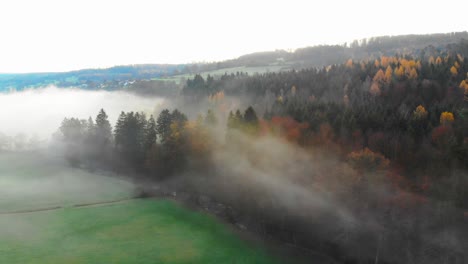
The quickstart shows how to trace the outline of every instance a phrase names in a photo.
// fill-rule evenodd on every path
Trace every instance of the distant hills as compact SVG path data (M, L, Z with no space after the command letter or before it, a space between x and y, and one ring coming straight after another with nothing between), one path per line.
M238 58L219 62L184 64L152 64L117 66L105 69L87 69L67 72L53 73L0 74L0 91L20 90L51 85L55 85L59 87L76 87L93 90L98 89L113 90L127 88L136 81L148 80L174 81L178 78L187 78L194 74L205 73L214 75L226 72L244 71L250 73L269 71L280 71L324 66L342 63L349 59L371 59L378 58L383 55L408 54L419 56L427 56L442 50L453 50L462 54L468 54L468 31L454 33L419 35L385 36L353 41L342 45L328 45L300 48L292 52L281 50L261 52L243 55Z

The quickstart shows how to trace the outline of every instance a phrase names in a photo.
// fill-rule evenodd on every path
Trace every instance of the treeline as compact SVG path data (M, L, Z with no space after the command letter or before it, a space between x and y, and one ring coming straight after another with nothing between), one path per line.
M68 160L75 166L106 169L155 181L178 179L177 192L189 193L193 202L199 202L199 195L211 197L235 210L226 216L230 222L246 221L250 229L266 237L275 237L285 242L329 254L339 261L349 263L367 263L378 254L380 261L387 263L399 263L411 260L417 263L436 263L448 257L457 262L464 257L461 244L446 247L443 240L423 240L429 232L444 232L449 229L458 231L451 239L458 241L463 235L463 210L466 199L460 199L466 185L466 174L458 173L447 177L458 177L458 182L451 181L450 185L423 177L421 182L413 181L412 177L399 174L398 167L382 154L361 145L340 157L341 148L336 146L332 127L321 124L317 134L309 123L298 121L288 116L274 116L269 119L260 119L252 106L243 111L230 111L224 124L218 111L211 110L194 120L190 120L178 110L163 110L156 119L142 113L122 112L112 131L104 110L99 111L95 122L70 118L64 120L60 129ZM452 115L445 113L442 118L447 125L453 124ZM425 115L423 110L419 109L418 114Z
M189 121L185 115L176 109L171 112L167 109L163 110L155 120L152 115L148 118L145 113L133 112L121 112L113 129L104 110L101 109L94 122L91 116L88 120L76 118L65 118L62 122L57 136L59 141L63 143L67 160L74 166L80 166L93 169L99 168L113 170L120 173L128 173L149 177L155 180L161 180L185 169L189 161L188 156L192 157L192 163L202 161L210 143L206 129L217 124L217 119L211 109L206 113L206 117L201 116L195 121Z
M357 60L372 58L377 58L383 55L388 56L393 56L396 54L412 54L416 56L424 55L429 50L449 50L459 43L468 41L468 32L455 32L443 34L411 35L371 37L367 39L355 40L349 43L345 43L341 45L323 45L310 47L300 48L292 52L288 52L284 50L279 50L268 52L259 52L245 55L235 59L212 63L204 64L197 64L187 65L182 72L194 74L226 68L241 67L245 66L249 67L273 65L285 65L285 68L292 68L298 70L313 67L322 67L334 64L340 64L350 58Z
M324 126L330 127L333 141L348 151L358 148L368 147L374 151L382 153L391 160L412 172L421 168L422 173L441 171L441 173L455 162L462 166L468 164L467 128L468 124L467 102L468 98L468 61L465 55L442 52L423 60L409 56L393 57L383 56L375 60L357 61L349 60L345 63L324 68L285 72L260 74L254 76L225 74L218 79L210 77L206 80L198 74L193 80L189 80L183 90L184 96L190 101L223 96L240 96L262 112L265 121L277 116L291 117L298 122L309 124L308 133L318 134ZM382 142L395 142L387 146Z
M197 76L187 81L182 91L183 104L178 109L190 109L195 113L202 109L211 108L205 114L190 119L179 110L163 110L156 118L135 112L121 113L113 130L103 109L94 120L65 119L60 130L69 161L75 165L104 168L145 177L156 181L178 179L178 190L196 194L193 199L198 201L198 194L210 196L236 210L227 217L235 223L241 218L250 223L249 228L267 237L272 236L286 242L331 255L343 263L392 263L462 263L466 257L466 222L468 203L468 61L463 42L452 50L427 49L424 55L380 56L374 59L358 60L350 59L338 65L295 71L251 75L243 74L226 74L218 78Z

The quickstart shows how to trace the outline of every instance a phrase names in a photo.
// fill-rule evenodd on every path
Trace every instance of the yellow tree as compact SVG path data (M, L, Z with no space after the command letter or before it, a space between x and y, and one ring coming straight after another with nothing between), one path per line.
M437 57L436 61L434 62L438 65L442 63L442 59L439 57L441 56Z
M392 79L393 70L391 66L389 65L386 69L385 74L385 78L384 76L385 82L390 83Z
M353 61L354 60L350 59L346 62L345 66L349 68L352 68L353 66Z
M381 66L385 68L387 68L389 66L390 58L385 56L382 56L381 59Z
M427 117L428 113L425 108L421 105L419 105L413 113L413 117L416 119L423 119Z
M374 62L375 67L378 67L376 68L380 67L380 62L376 59Z
M441 112L440 119L440 124L445 126L450 124L454 121L454 117L453 113L446 111L442 113Z
M377 96L381 94L381 91L378 83L377 82L373 82L371 86L369 91L372 95Z
M381 154L377 152L374 152L367 148L360 151L356 151L349 153L347 159L349 164L358 170L371 171L380 170L384 170L389 166L390 161Z
M380 82L384 81L385 77L385 75L382 69L380 69L375 75L373 79L374 82Z
M409 79L417 79L418 75L416 70L415 68L411 68L411 69L408 76Z
M468 82L466 80L462 80L459 86L461 88L465 90L468 89Z
M453 76L454 76L458 75L458 71L456 67L454 66L453 65L450 69L450 71L452 75Z
M399 78L403 77L405 72L403 66L402 66L398 67L398 68L394 70L394 72L397 77L398 78Z
M435 60L433 56L432 55L429 59L429 64L434 64L435 62Z

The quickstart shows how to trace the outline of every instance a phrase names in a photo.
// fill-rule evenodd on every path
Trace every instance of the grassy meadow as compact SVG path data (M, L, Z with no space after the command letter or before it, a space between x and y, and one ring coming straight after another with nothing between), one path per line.
M0 154L0 263L49 263L180 263L232 263L247 264L278 263L275 259L267 255L263 249L242 240L228 228L210 216L184 208L172 201L149 199L137 199L93 206L72 207L77 204L122 199L133 195L133 185L121 179L94 174L78 169L70 169L46 159L24 154ZM8 213L17 211L38 209L53 206L61 206L57 210L23 213Z

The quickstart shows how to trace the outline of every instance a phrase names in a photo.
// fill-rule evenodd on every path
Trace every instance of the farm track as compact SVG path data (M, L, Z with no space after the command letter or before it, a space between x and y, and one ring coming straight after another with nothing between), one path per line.
M33 209L29 209L12 211L0 212L0 215L10 215L25 214L43 212L48 211L52 211L67 208L84 208L88 207L107 206L115 204L143 198L135 197L128 197L130 198L117 199L119 200L103 201L90 203L72 204L74 205L64 206L55 206Z

